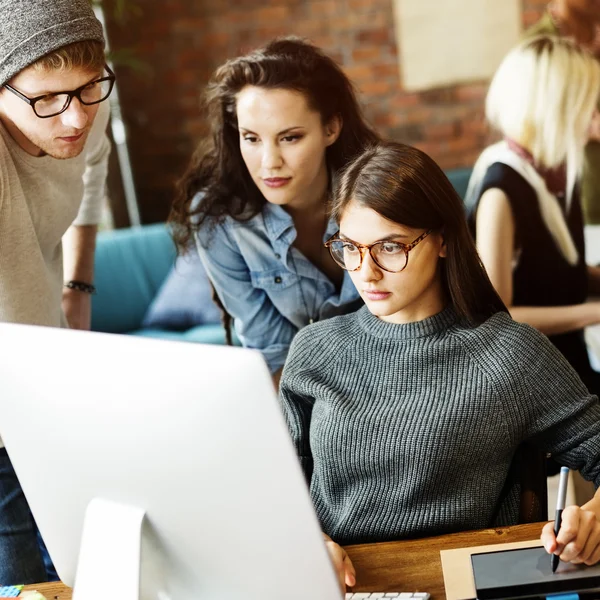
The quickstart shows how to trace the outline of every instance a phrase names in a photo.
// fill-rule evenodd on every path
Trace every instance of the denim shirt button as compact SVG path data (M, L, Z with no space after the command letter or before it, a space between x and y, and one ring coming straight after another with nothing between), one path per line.
M275 254L276 259L281 259L281 255L278 253Z
M274 281L277 285L278 284L282 283L282 278L280 276L276 276L274 279Z

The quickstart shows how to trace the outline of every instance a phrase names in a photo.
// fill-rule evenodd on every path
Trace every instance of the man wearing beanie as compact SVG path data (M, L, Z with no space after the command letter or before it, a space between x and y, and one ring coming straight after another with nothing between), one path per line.
M105 134L108 118L108 103L104 102L112 90L114 76L105 65L103 32L88 0L0 0L0 321L89 329L91 309L90 295L93 291L93 257L97 224L100 220L105 186L109 145ZM8 456L0 440L0 586L44 581L56 576ZM40 469L51 468L40 455ZM62 238L66 231L64 268Z

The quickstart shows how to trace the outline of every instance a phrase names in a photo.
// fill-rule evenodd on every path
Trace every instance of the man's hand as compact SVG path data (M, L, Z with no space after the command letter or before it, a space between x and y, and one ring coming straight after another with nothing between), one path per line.
M356 582L356 576L354 567L348 555L344 549L336 543L327 535L323 533L325 544L337 574L341 590L345 594L346 590L346 586L354 586Z
M561 561L581 564L592 565L600 561L600 522L597 517L595 511L574 505L563 509L561 526L557 536L553 533L554 522L547 523L542 530L541 539L547 552L551 554L558 554Z
M65 288L63 292L62 301L62 308L65 314L69 327L73 329L89 330L91 326L91 294L74 289Z

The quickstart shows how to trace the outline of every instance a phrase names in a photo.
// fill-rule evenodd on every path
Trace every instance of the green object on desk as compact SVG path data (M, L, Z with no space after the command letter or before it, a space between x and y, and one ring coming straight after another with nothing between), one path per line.
M27 600L47 600L45 596L39 592L37 591L26 591L21 594L20 599Z

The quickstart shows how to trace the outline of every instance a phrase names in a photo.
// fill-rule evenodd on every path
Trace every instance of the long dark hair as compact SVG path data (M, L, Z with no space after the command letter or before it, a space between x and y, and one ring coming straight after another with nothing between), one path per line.
M246 86L295 90L304 94L311 108L319 112L325 124L338 115L342 121L342 130L337 141L325 150L328 167L334 172L343 167L368 145L377 142L379 138L364 120L351 83L337 64L316 47L296 37L285 37L273 41L266 46L251 53L228 61L217 70L206 88L204 100L211 134L200 144L186 172L177 185L177 192L170 218L174 238L180 250L185 252L194 235L207 217L223 218L229 216L242 221L261 212L266 200L252 180L241 155L236 110L236 95ZM198 191L204 192L201 206L192 206L192 200Z
M393 142L382 142L362 152L342 173L335 187L332 211L335 218L339 220L349 202L353 201L372 209L385 218L408 227L437 230L442 233L447 249L447 257L441 260L441 274L444 290L459 317L470 325L480 324L496 312L508 310L491 283L480 259L469 231L461 199L441 169L427 154L413 147Z

